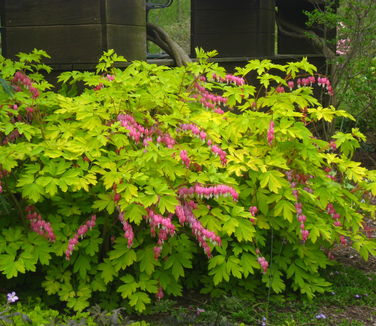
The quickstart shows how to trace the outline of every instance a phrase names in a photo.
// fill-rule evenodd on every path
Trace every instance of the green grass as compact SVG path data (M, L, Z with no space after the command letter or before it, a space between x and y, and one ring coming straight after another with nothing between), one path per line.
M21 298L22 303L4 305L3 311L0 311L0 324L7 318L11 318L11 314L15 313L16 326L23 325L22 316L27 316L33 320L33 325L113 325L111 320L118 319L119 325L148 326L190 325L195 326L249 326L262 325L262 320L266 317L266 326L301 326L306 325L367 326L376 325L376 271L366 272L350 267L339 265L327 269L323 275L333 283L331 292L319 295L312 302L299 295L292 293L281 295L261 295L254 297L250 294L247 299L231 296L224 296L215 299L193 292L187 294L179 298L166 298L148 307L146 311L139 315L130 315L126 313L127 309L120 308L109 312L102 310L97 306L91 307L88 311L74 315L51 309L41 304L40 300L28 301ZM324 314L326 318L321 320L315 317L320 314Z
M150 10L149 17L149 21L163 28L171 37L174 40L189 54L190 52L190 0L174 0L170 7L165 8L161 9L156 9ZM155 54L161 52L160 48L154 44L150 42L148 42L149 53Z
M318 295L314 300L310 301L296 294L280 295L272 295L248 300L229 296L211 300L204 297L192 299L185 297L186 302L162 301L156 305L149 311L150 315L146 319L152 326L173 325L203 325L207 326L236 325L261 325L263 317L267 318L267 326L311 325L366 326L372 325L376 320L376 273L368 274L351 267L337 266L329 269L325 272L326 277L333 283L332 292ZM320 314L324 314L326 318L321 320L315 317Z

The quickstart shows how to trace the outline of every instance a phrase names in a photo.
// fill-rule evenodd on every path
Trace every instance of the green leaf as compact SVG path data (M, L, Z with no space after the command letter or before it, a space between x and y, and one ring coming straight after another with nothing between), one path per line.
M116 272L117 272L121 269L123 270L127 267L133 264L136 260L136 254L134 250L132 249L127 248L127 244L123 243L123 246L119 245L119 243L118 243L115 249L109 252L109 259L113 261L114 267Z
M105 261L104 262L99 264L98 266L98 270L102 271L101 274L101 276L105 283L106 284L112 281L113 279L117 274L114 267L110 261L109 259L105 259Z
M120 278L120 280L124 282L126 284L121 285L117 290L117 292L121 293L122 298L127 298L131 296L137 289L138 288L138 284L135 280L133 276L129 274L126 274L126 275Z
M140 289L144 291L146 291L150 293L157 293L158 291L158 281L155 279L150 279L150 275L144 274L146 273L141 273L140 275L138 284Z
M140 270L141 272L145 272L147 275L151 275L154 271L156 266L160 265L160 263L154 257L154 251L152 245L148 247L139 251L137 255L140 262Z
M93 207L93 209L103 210L106 209L109 214L112 214L115 210L115 204L114 199L112 194L98 194L99 199L95 201L92 207Z
M213 281L215 286L222 282L223 280L228 281L229 281L229 274L224 256L220 255L219 255L210 259L209 264L209 275L213 275Z
M175 280L178 280L179 278L184 276L184 267L190 268L191 267L191 263L189 259L185 256L183 251L183 253L179 253L173 254L169 256L165 264L165 268L167 269L171 268L172 275L174 276Z
M79 273L80 277L83 279L85 279L87 275L87 273L90 269L91 268L90 263L90 257L82 253L79 253L77 258L74 263L74 267L73 269L74 273L80 272Z
M133 307L134 307L136 311L141 312L146 308L145 304L149 304L151 301L150 297L144 292L137 292L130 295L129 300L130 298L129 304Z

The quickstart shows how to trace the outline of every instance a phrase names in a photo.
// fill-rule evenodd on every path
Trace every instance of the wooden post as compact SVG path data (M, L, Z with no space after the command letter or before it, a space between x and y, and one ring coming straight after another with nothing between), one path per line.
M146 31L145 2L141 0L12 0L0 0L2 16L3 33L2 46L4 56L13 58L18 52L28 52L36 48L46 50L52 57L48 63L54 65L81 65L94 66L104 50L114 49L117 54L125 56L128 60L141 59L146 59Z

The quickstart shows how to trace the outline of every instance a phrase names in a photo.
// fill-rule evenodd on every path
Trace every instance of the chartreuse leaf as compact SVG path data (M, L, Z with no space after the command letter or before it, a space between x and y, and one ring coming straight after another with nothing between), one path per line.
M143 219L144 218L142 217L147 215L146 209L142 206L138 204L133 203L129 205L128 205L126 209L124 210L126 219L130 222L132 222L138 225L140 224Z
M179 202L176 197L172 196L161 196L159 200L158 205L159 210L163 215L166 211L169 212L175 212L175 208L179 205Z
M242 278L242 272L243 270L241 265L240 264L240 259L234 256L230 256L227 261L226 266L228 274L231 274L237 278L240 279Z
M241 218L239 219L238 220L238 225L235 231L235 235L238 241L252 241L255 233L255 230L249 219Z
M259 269L260 266L259 265L255 256L249 253L243 253L241 256L240 261L240 265L241 265L244 276L246 279L249 275L250 274L254 274L254 269Z
M42 186L35 183L31 183L33 184L28 184L23 186L22 189L22 195L27 198L31 200L36 203L37 202L41 199L43 194L44 194L44 190Z
M373 241L365 238L359 235L357 235L354 240L352 246L355 250L357 250L363 259L367 261L369 257L369 255L375 256L376 254L376 243Z
M10 254L1 254L0 257L0 269L6 277L7 278L9 279L17 276L19 272L15 263L15 258L16 260L15 253L14 255Z
M291 223L293 219L293 214L295 213L295 209L294 205L290 202L286 200L282 200L278 201L274 209L274 216L281 216L289 222Z
M264 189L267 185L269 189L269 190L275 193L279 193L279 191L285 182L283 178L284 175L279 171L277 170L272 170L261 174L260 175L259 180L260 178L260 186Z

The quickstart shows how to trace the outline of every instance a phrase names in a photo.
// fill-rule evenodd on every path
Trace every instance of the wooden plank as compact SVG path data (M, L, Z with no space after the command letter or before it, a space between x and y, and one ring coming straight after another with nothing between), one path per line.
M107 38L108 42L107 49L114 49L117 54L122 55L128 60L146 60L146 26L136 26L114 25L107 25Z
M53 25L95 24L100 23L101 18L100 13L101 9L100 4L100 0L17 0L2 0L3 4L3 26L7 27L16 26L30 26Z
M215 33L256 33L254 32L270 33L274 32L274 19L268 19L268 17L274 17L274 11L261 10L257 11L253 10L247 10L235 9L230 11L223 10L201 11L197 11L191 23L194 27L195 33L208 33L206 34Z
M6 46L3 53L7 57L13 57L20 52L29 52L35 48L45 50L53 58L46 61L50 63L91 63L97 61L102 52L102 30L101 25L73 25L71 26L55 26L33 27L9 27L5 29L4 37Z
M219 57L249 56L261 56L274 54L274 34L270 33L240 33L236 34L198 34L192 35L192 48L201 47L205 50L217 50L219 53Z
M201 47L207 50L217 49L221 56L261 56L274 54L274 33L275 29L274 8L274 1L268 0L238 0L234 1L218 0L207 0L203 1L197 0L192 0L191 39L191 48Z
M192 10L230 10L235 8L238 9L255 9L259 8L260 4L263 0L230 0L232 1L226 0L191 0L191 5Z
M45 50L52 58L46 62L57 64L97 63L98 59L104 50L112 48L119 54L124 55L129 60L141 60L146 58L146 28L141 26L111 25L106 26L106 39L104 40L102 25L74 25L72 26L54 26L32 27L9 27L5 29L5 40L6 46L4 55L8 57L13 57L20 52L28 52L36 48Z
M117 24L144 26L146 23L146 9L145 2L140 0L106 0L106 23L111 24Z
M107 23L112 24L137 25L145 25L146 15L145 2L138 0L16 0L1 0L4 5L3 13L4 13L3 26L35 26L58 25L91 24Z

